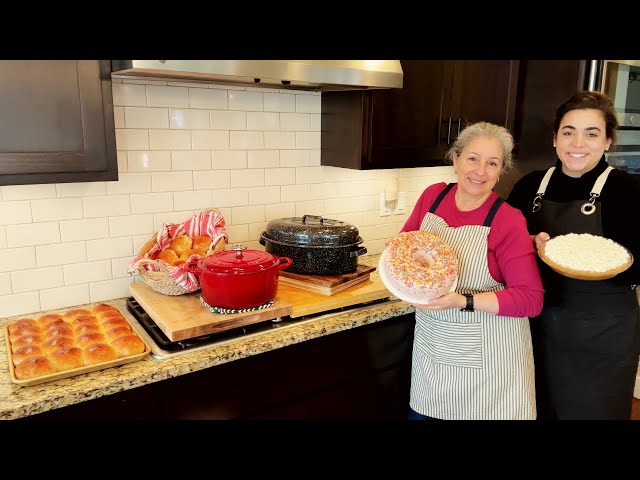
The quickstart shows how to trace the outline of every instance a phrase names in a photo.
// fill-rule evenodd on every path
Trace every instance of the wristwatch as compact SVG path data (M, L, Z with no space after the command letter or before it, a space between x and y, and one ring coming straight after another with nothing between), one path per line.
M466 304L465 308L462 308L461 311L465 311L472 312L474 311L474 302L473 295L471 294L463 294L466 299Z

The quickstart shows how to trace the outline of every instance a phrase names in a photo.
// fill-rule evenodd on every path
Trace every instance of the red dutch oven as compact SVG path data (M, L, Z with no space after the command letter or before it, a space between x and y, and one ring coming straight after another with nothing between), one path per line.
M203 300L209 305L216 307L241 310L260 306L274 299L277 295L279 272L292 264L292 259L288 257L280 257L266 252L239 247L220 252L188 263L187 270L199 276Z

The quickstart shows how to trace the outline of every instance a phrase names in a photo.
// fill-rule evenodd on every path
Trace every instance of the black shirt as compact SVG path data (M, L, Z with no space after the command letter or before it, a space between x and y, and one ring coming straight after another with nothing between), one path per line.
M600 203L603 235L626 247L634 257L634 263L630 268L613 279L616 284L640 285L640 177L615 168L610 173L598 199ZM590 197L590 192L597 178L608 166L604 155L595 168L578 178L569 177L562 172L562 164L559 159L556 163L556 168L547 187L544 198L557 202L565 202L579 200L587 201ZM531 172L520 179L514 186L508 198L508 203L522 211L527 221L532 213L533 200L547 169ZM530 231L530 235L540 233Z

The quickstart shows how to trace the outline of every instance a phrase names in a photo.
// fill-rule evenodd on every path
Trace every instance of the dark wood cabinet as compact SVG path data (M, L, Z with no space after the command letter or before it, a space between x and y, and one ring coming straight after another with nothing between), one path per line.
M402 89L323 92L321 120L321 164L356 169L378 169L435 166L444 165L444 155L461 129L468 123L483 120L513 128L519 60L401 60L405 82Z
M118 179L110 62L95 60L0 60L0 117L3 127L0 131L0 185L101 181Z
M24 420L189 420L266 419L275 420L300 419L305 420L406 419L409 399L411 360L415 315L411 313L384 321L329 335L152 384L28 417Z

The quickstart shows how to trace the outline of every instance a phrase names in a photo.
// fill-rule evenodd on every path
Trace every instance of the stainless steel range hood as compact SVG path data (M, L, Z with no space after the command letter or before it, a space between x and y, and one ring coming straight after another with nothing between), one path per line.
M115 77L122 75L176 79L184 81L202 81L223 84L319 91L403 88L403 72L399 60L112 60L112 73Z

